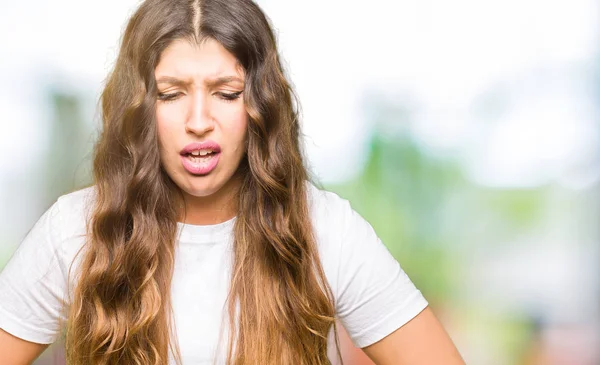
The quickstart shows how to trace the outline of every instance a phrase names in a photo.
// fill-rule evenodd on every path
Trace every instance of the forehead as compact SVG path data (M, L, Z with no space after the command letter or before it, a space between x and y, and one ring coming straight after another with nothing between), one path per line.
M163 76L175 77L177 78L203 80L207 78L223 75L232 75L243 76L243 69L236 58L229 52L218 42L210 38L199 44L193 44L187 40L179 39L172 42L161 54L158 64L155 69L155 74L156 78Z

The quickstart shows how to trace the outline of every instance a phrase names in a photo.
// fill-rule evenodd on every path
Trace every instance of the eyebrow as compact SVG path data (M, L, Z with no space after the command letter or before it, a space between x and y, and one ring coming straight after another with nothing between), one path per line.
M215 87L232 82L238 82L243 84L243 80L236 76L223 76L206 80L205 83L208 87ZM157 79L157 84L164 84L162 83L170 84L176 86L188 86L192 82L179 79L175 77L167 76L163 76Z

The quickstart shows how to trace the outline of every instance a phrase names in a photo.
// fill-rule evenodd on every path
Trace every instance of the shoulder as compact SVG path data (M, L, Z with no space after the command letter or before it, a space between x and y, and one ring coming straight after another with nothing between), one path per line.
M343 242L343 238L351 228L351 221L355 213L351 206L350 202L336 193L318 187L312 183L308 183L307 192L309 210L314 231L318 244L323 248L327 248L330 253L333 249L337 255Z
M60 322L65 320L63 309L66 302L70 302L74 280L69 283L68 276L72 261L85 241L86 223L88 208L94 196L92 187L69 193L59 197L42 215L28 232L0 274L0 326L6 331L16 336L32 342L43 343L53 343L60 333Z
M343 198L336 193L322 189L312 183L308 183L307 190L308 203L314 235L319 252L322 264L325 271L335 289L340 269L339 265L345 252L351 251L354 244L354 240L349 238L355 237L354 230L360 227L353 225L353 221L355 213L348 200Z
M60 196L57 200L58 208L66 213L82 213L90 208L95 199L96 195L95 184Z
M318 187L312 183L308 183L307 192L310 212L314 229L318 235L327 237L329 241L333 240L346 246L352 244L357 235L373 229L370 223L359 214L353 207L350 201L333 192Z
M96 195L95 192L95 186L90 186L60 196L49 210L50 214L50 221L48 226L49 232L58 255L69 262L84 243L87 230L87 223L90 217Z
M334 221L338 223L342 223L343 218L351 213L352 209L349 201L341 197L336 193L319 188L311 182L307 182L307 194L311 216L318 222L322 222L325 217L329 222Z

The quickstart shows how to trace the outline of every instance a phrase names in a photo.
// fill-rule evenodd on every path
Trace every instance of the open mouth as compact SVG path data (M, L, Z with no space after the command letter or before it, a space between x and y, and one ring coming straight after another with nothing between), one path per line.
M209 173L216 168L220 156L220 152L208 151L203 151L201 154L196 151L191 153L185 153L181 155L182 163L184 168L190 173L196 175L204 175Z
M219 153L213 151L209 151L201 154L197 153L188 153L183 155L193 163L199 163L208 161L216 155Z

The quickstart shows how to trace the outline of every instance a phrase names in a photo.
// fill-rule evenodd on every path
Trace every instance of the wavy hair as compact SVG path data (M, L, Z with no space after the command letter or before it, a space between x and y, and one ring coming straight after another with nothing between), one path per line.
M227 299L230 332L227 350L227 363L233 365L279 364L310 365L330 364L327 355L327 334L332 328L338 345L334 298L320 262L307 199L309 176L301 149L297 101L282 69L273 32L266 17L258 6L250 0L146 0L133 14L124 32L118 57L101 96L102 132L95 147L93 165L95 202L87 227L87 237L66 325L66 352L69 365L168 364L170 351L177 362L181 361L174 329L170 293L177 242L177 221L181 217L182 193L161 166L154 111L157 93L154 71L163 50L174 40L183 39L199 44L208 38L216 40L235 57L245 70L245 106L249 117L247 151L238 168L243 180L237 198L238 213L234 226L234 255L230 290Z

